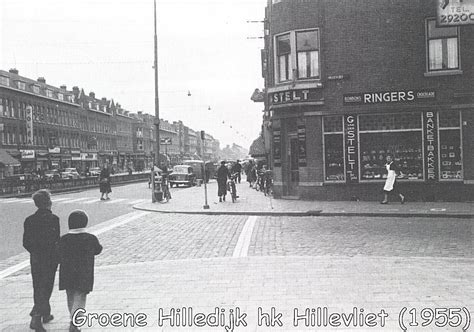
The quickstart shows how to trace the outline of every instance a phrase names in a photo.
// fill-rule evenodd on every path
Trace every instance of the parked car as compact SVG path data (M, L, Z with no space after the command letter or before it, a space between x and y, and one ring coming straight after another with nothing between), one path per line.
M61 176L60 172L56 169L51 169L53 170L48 170L44 171L44 178L52 180L53 179L57 179L61 178Z
M101 171L101 168L99 167L94 167L89 169L89 175L92 176L99 176Z
M180 184L184 185L191 186L195 185L196 181L196 176L194 172L193 171L193 167L192 167L188 165L178 165L174 166L172 171L169 176L168 180L171 188L175 184L177 188Z
M61 177L64 179L79 179L80 177L80 175L75 168L67 168L61 173Z

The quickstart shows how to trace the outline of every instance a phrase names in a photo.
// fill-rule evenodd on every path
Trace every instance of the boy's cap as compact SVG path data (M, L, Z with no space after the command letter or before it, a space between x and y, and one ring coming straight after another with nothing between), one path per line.
M68 222L69 229L74 229L83 228L87 226L88 220L88 216L86 212L82 210L75 210L69 215Z

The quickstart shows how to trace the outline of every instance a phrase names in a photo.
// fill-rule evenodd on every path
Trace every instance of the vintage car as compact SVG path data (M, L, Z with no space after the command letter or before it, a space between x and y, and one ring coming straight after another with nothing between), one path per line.
M80 177L80 175L75 168L66 168L61 174L61 178L66 179L79 179Z
M191 186L195 185L196 181L196 176L194 172L193 171L193 167L192 167L188 165L177 165L173 167L173 169L168 178L170 186L171 188L175 184L177 188L180 184L184 185Z
M57 179L61 178L60 172L56 169L50 169L52 170L48 170L44 171L44 178L51 180L53 179Z

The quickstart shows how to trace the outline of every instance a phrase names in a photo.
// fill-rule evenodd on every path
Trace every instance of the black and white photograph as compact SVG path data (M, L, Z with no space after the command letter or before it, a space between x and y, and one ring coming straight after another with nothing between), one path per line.
M84 331L231 332L398 331L474 331L474 0L0 0L0 332Z

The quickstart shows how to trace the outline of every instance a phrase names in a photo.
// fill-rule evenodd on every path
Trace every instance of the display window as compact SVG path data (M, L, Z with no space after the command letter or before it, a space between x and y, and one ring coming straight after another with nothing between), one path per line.
M333 116L331 117L325 117L323 123L324 138L323 139L324 145L325 175L325 180L329 182L345 182L344 152L343 122L342 116Z
M399 180L422 181L427 181L426 169L430 164L427 156L429 151L425 145L427 135L422 112L382 114L362 114L358 116L358 126L357 135L359 180L363 182L377 181L385 181L387 174L385 166L387 155L392 155L400 170L397 176ZM463 180L462 139L462 121L460 112L438 112L435 129L435 141L434 146L435 152L435 180L450 181ZM345 140L343 126L344 117L340 116L323 117L324 170L325 174L325 182L346 182L345 169Z
M399 170L398 179L423 180L422 136L421 130L419 131L397 132L375 133L360 133L360 151L361 156L360 163L361 180L378 180L385 179L387 175L385 164L387 155L392 155L395 161L399 166Z
M440 163L440 180L462 180L463 178L461 132L461 125L460 127L461 120L459 112L439 112L439 131Z

